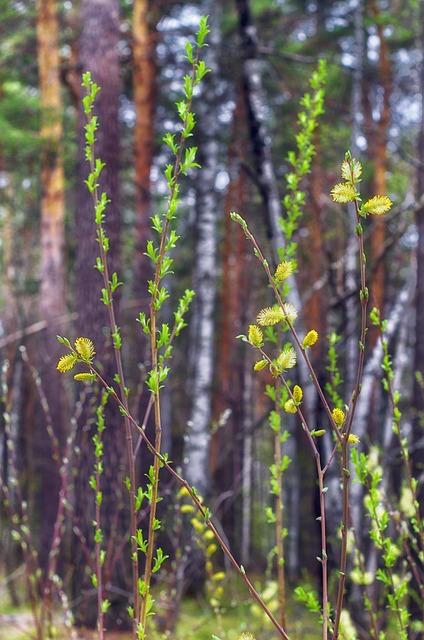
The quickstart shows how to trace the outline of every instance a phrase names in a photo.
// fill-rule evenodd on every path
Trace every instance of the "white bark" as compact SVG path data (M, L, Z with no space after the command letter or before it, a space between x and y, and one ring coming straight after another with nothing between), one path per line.
M197 183L196 244L194 262L194 274L196 295L193 307L193 319L190 344L191 354L190 360L192 368L190 379L190 391L192 403L185 448L184 462L186 479L202 495L208 492L209 484L209 454L211 411L211 395L213 376L216 282L216 258L218 197L215 186L218 169L219 147L219 122L214 108L215 102L214 82L217 77L217 53L220 42L220 30L218 25L217 4L209 1L203 4L202 11L210 16L211 33L205 55L206 64L212 71L204 81L204 89L196 110L203 139L200 146L202 155L201 162L201 176Z
M280 255L286 245L286 239L281 227L281 222L283 215L283 209L272 157L272 151L271 138L266 126L266 108L263 93L261 68L262 64L257 54L257 28L251 23L248 3L244 0L238 0L237 4L239 9L241 38L245 58L243 64L243 78L255 164L259 188L266 211L267 221L270 227L272 252L275 265L280 262ZM315 396L314 389L307 367L302 358L299 358L298 363L301 381L304 392L304 407L306 415L310 415ZM296 322L296 328L301 335L306 333L302 325L301 316L302 303L296 279L293 275L290 280L291 288L287 300L292 303L299 312L299 316Z
M253 409L251 401L253 389L252 370L246 370L244 377L244 404L245 408L243 429L244 427L243 447L242 470L242 512L241 535L241 548L240 553L241 559L241 563L245 566L249 563L250 557L251 533L252 523L252 483L253 461Z
M243 66L243 79L258 186L264 205L271 238L272 256L275 264L279 263L286 244L286 239L281 227L283 209L272 157L271 138L266 126L266 109L262 84L262 63L258 56L258 42L257 30L251 19L248 0L237 0L240 33L244 57ZM287 543L289 562L289 572L293 576L298 572L299 508L299 497L300 485L299 468L297 464L295 434L286 445L290 450L289 454L292 460L287 482L287 491L290 495L287 508L290 537ZM308 421L316 399L316 392L304 360L300 357L298 361L299 378L304 392L303 410ZM296 322L296 329L300 335L305 335L306 331L302 325L301 316L302 303L295 277L291 277L291 290L286 299L293 304L300 314ZM295 426L295 420L290 420L289 428L293 433Z
M345 308L346 320L345 361L345 381L347 394L351 394L355 383L356 370L359 354L359 327L358 323L359 301L358 264L357 266L358 246L357 237L355 232L356 222L356 215L351 205L348 221L348 237L345 255L345 290L349 292L358 289L358 294L354 296L347 296ZM352 156L359 157L358 139L361 133L362 113L362 87L364 52L364 5L363 0L357 0L357 7L354 13L354 50L356 59L353 77L351 110L353 124L352 129L351 144Z

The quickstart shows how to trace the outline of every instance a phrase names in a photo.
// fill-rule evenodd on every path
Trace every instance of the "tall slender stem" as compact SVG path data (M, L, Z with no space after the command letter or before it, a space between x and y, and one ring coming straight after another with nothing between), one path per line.
M367 329L367 315L368 291L366 286L365 259L364 244L360 214L357 200L354 201L357 220L357 232L359 247L360 273L361 283L360 297L361 305L361 330L359 356L356 381L349 405L346 425L342 444L341 461L343 490L341 552L339 571L339 581L333 635L333 640L338 639L346 579L347 557L347 535L349 527L349 487L350 479L348 449L348 438L351 431L361 387L365 356L365 344Z
M275 518L276 516L275 528L276 536L277 558L278 593L279 603L279 620L282 627L286 627L286 615L285 611L286 607L285 586L284 544L283 517L282 482L281 422L281 420L279 421L278 428L275 432L274 439L275 478L277 487L276 491ZM279 414L281 411L281 379L276 379L276 388L275 411Z
M128 402L120 347L119 330L116 319L114 300L110 277L105 243L106 238L103 226L103 217L96 211L101 200L98 181L94 179L94 188L89 189L92 196L94 208L96 212L96 236L99 244L100 272L102 276L105 294L103 298L108 312L109 324L113 339L113 346L121 400L126 411L124 415L128 414ZM134 610L133 629L135 634L137 628L138 602L138 561L137 544L135 539L136 533L136 517L135 490L136 486L134 449L133 444L132 428L129 420L126 416L124 420L126 438L127 460L130 482L129 489L130 511L130 519L132 558L132 581L134 604ZM84 105L88 126L93 125L94 132L97 127L97 121L93 121L91 114L92 102L96 94L92 92L94 85L89 76L84 76L84 85L87 91L87 96L92 98L91 102L87 102L88 106ZM100 174L95 156L94 143L94 136L92 142L86 135L91 176L96 177Z
M191 111L192 98L187 99L186 114L176 155L168 201L168 210L164 218L151 294L150 309L150 336L152 363L152 370L158 383L153 395L155 430L155 451L161 455L162 428L160 394L160 373L159 352L157 338L157 303L159 291L159 286L162 276L162 269L166 248L167 241L172 219L171 210L174 205L178 192L178 182L181 172L181 162L186 140L184 132L188 124L188 118ZM154 455L153 476L149 521L148 535L144 574L144 591L140 606L140 627L145 630L148 612L150 587L155 540L155 528L156 513L159 491L159 473L162 465L160 456ZM197 68L199 58L200 48L197 48L196 55L194 60L190 82L193 88L195 84Z

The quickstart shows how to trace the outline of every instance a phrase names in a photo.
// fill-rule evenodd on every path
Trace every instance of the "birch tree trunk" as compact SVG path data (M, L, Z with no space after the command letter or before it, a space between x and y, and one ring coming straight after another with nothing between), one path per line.
M39 310L41 320L46 322L46 328L41 334L42 345L34 345L41 356L36 359L49 410L55 435L62 447L66 439L67 425L64 379L55 369L62 351L55 335L63 333L60 323L66 309L64 267L64 239L65 195L62 137L62 109L58 31L56 0L37 0L37 49L41 118L41 190L40 217L40 244L41 252ZM40 556L41 567L45 567L52 542L53 528L57 512L60 481L58 469L46 430L45 417L40 410L39 419L35 420L34 454L38 484L37 499L41 525Z
M271 151L271 137L267 130L265 118L265 108L261 76L261 62L258 55L258 39L257 30L252 19L249 0L236 0L242 56L242 78L246 103L255 170L260 192L265 210L266 222L270 230L272 253L275 265L279 263L279 251L285 247L286 241L280 225L283 212ZM297 462L297 433L286 442L287 449L285 453L293 460L287 477L287 495L299 495L300 477ZM287 558L298 559L297 546L299 542L299 503L289 505L294 509L287 518L292 527L287 546ZM303 359L298 359L299 375L304 392L305 415L310 416L312 407L315 402L315 392ZM296 308L301 316L302 303L295 278L291 277L291 287L288 299ZM302 323L299 318L296 322L298 330L302 333ZM293 562L289 570L294 574L298 571Z
M215 324L217 216L219 210L218 195L215 186L218 170L219 148L219 124L216 112L217 52L220 45L220 8L218 4L208 0L202 4L202 13L210 16L209 21L211 26L210 43L205 55L206 66L213 71L205 78L204 89L196 110L198 118L200 135L200 159L202 177L197 183L194 272L194 286L196 293L194 301L190 340L190 383L191 407L184 458L185 476L188 482L196 487L200 495L209 494L210 476L209 463Z

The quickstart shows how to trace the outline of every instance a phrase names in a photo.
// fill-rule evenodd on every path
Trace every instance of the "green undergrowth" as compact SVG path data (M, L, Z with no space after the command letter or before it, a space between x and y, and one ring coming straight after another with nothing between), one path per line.
M217 614L202 595L183 598L175 634L172 636L173 640L212 640L213 635L222 640L237 640L242 631L248 631L254 635L257 640L270 640L275 638L275 629L257 605L246 595L244 586L239 579L234 576L226 581L225 596ZM3 589L0 595L0 640L27 640L35 636L31 632L31 618L29 605L25 603L18 607L12 605L7 590ZM289 631L293 640L313 640L316 623L314 615L306 611L299 603L288 600ZM152 638L163 640L172 637L160 632L160 626L166 614L166 608L161 607L161 594L159 588L155 588L153 593L157 606L156 621L160 624L152 634ZM273 601L277 594L272 582L264 587L263 592L268 604L273 608ZM58 637L63 638L60 632L60 621L63 617L61 611L57 610L56 626L58 630ZM257 580L257 586L263 581ZM122 634L122 640L128 636Z
M242 631L248 631L253 634L256 640L273 640L275 636L275 630L262 617L258 616L250 601L235 605L230 602L221 612L221 627L218 632L215 615L208 610L206 603L200 599L193 597L187 597L183 601L175 635L170 636L157 631L151 636L159 640L164 640L171 637L175 640L212 640L213 636L223 640L237 640ZM28 606L12 607L9 602L2 600L0 604L0 640L27 640L34 637L28 624L30 613ZM316 640L316 617L295 602L289 601L287 605L289 622L287 630L292 640ZM389 631L386 636L388 640L393 640L397 637L395 632ZM63 638L58 624L58 638ZM122 640L131 636L122 633Z

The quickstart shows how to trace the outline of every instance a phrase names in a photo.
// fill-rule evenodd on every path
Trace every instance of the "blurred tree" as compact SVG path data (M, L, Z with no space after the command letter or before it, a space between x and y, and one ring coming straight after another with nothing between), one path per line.
M424 342L421 338L424 334L424 206L421 205L416 212L415 218L418 236L417 253L416 319L415 334L414 373L415 371L413 402L414 411L413 420L413 439L414 445L412 458L415 477L422 478L424 471L424 432L423 427L424 405ZM417 154L418 158L417 175L417 200L421 203L424 196L424 109L421 109L421 127L418 142ZM421 26L420 47L423 56L421 60L421 96L423 101L424 91L424 2L421 0L420 5ZM421 481L417 487L422 516L424 517L424 486Z
M135 249L134 282L133 291L139 305L144 309L146 305L147 289L147 282L151 275L151 265L145 254L147 242L151 235L151 185L150 174L154 157L155 124L156 88L157 71L156 52L157 31L154 18L158 19L154 9L155 2L151 0L135 0L133 10L133 80L135 119L134 139L135 155L135 205L136 209L135 230Z
M100 127L96 135L95 153L105 164L99 182L101 192L105 192L110 200L106 213L105 230L110 242L108 257L110 273L119 272L120 252L119 176L120 152L118 118L120 87L119 45L120 31L120 4L118 0L82 0L81 5L81 27L79 47L79 62L81 71L90 71L92 78L101 88L96 100L95 112L99 120ZM98 255L92 195L82 186L90 168L85 158L84 113L80 107L78 125L77 213L76 226L75 302L78 315L76 328L78 336L86 336L93 340L105 380L112 383L116 370L111 344L106 308L100 303L101 278L94 266ZM126 593L129 587L126 564L127 559L119 547L127 525L123 523L122 511L126 503L123 483L127 474L124 463L125 445L124 427L122 417L114 404L109 402L105 416L106 429L103 435L104 449L102 484L103 497L101 526L108 550L104 565L104 580L108 588L105 595L111 603L106 622L107 628L124 628L128 622ZM94 497L89 487L89 478L93 471L92 437L95 432L95 406L101 399L95 395L94 405L87 406L79 422L77 437L79 456L76 460L78 472L75 479L75 517L86 546L82 548L80 539L74 539L72 584L76 622L92 627L96 627L97 605L95 594L91 589L90 571L85 553L93 551ZM119 297L115 296L115 311L119 313Z
M378 59L376 72L377 76L375 86L370 86L366 73L364 77L365 85L363 92L365 103L364 113L366 118L364 127L368 134L368 152L373 168L373 194L387 194L387 177L388 163L387 146L389 138L390 114L390 103L392 91L392 66L390 56L389 47L385 33L385 22L387 27L388 12L383 13L377 1L373 0L368 6L379 41ZM372 304L384 310L385 294L385 273L384 248L386 233L386 221L380 217L375 221L371 239L371 257L374 261L371 294ZM371 343L375 341L376 335L371 332Z
M40 265L39 317L47 324L42 334L42 346L37 343L38 355L37 360L55 435L61 447L63 447L68 429L64 380L56 370L56 364L62 352L55 335L63 333L61 324L66 311L64 249L65 194L63 156L62 104L61 93L58 23L56 0L37 0L37 44L41 121L41 144ZM41 565L45 566L52 542L53 528L57 511L60 480L58 467L59 461L54 459L52 448L46 435L44 420L36 420L34 439L36 470L39 480L39 508L41 528L41 537L39 554Z
M219 81L217 74L217 55L220 47L219 4L205 1L202 7L205 16L212 13L209 20L212 31L209 38L210 44L205 54L205 63L213 72L205 78L202 96L196 107L200 129L199 134L199 157L202 168L202 179L196 182L196 196L195 258L193 272L196 296L193 306L190 346L191 379L190 390L192 405L187 437L185 470L189 483L194 485L202 496L208 495L210 488L209 449L211 418L215 320L216 276L217 261L216 254L218 213L219 207L216 183L219 166L219 123L217 115L216 86Z

